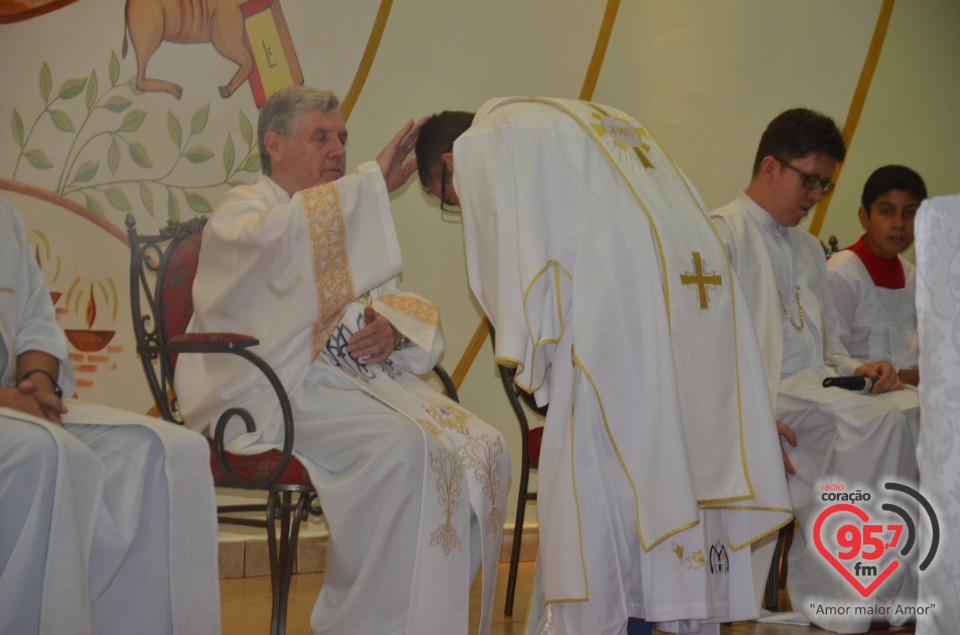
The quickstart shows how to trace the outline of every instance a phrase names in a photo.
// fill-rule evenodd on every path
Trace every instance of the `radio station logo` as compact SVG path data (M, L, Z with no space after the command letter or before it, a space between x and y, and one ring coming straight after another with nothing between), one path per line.
M883 487L891 493L889 498L903 503L884 502L877 510L873 495L867 490L845 491L843 484L833 483L821 486L821 498L830 504L818 516L814 526L813 539L818 552L864 599L872 596L894 572L903 567L918 566L919 571L925 571L935 558L940 540L940 528L936 512L928 500L913 487L889 481ZM925 517L923 542L928 543L925 552L921 554L917 527Z

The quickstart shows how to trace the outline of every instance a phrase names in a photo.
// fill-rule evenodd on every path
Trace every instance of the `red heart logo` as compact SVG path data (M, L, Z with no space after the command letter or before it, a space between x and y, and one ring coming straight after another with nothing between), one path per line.
M865 598L872 594L881 583L898 568L900 563L896 560L892 561L874 580L869 586L865 587L847 569L827 548L822 542L821 533L821 528L826 519L835 513L842 512L848 512L854 514L866 524L870 519L866 512L855 506L841 503L833 505L822 512L817 519L814 528L814 541L818 550L825 559L832 564L837 571Z

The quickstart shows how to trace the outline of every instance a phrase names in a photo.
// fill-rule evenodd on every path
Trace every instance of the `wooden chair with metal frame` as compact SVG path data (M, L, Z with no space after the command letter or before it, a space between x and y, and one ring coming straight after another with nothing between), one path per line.
M242 423L247 432L256 430L256 423L248 411L242 408L227 408L219 418L210 442L212 476L217 487L266 491L266 504L222 505L217 510L219 523L265 528L267 532L272 588L271 635L285 633L288 594L295 563L300 523L309 516L323 514L316 492L302 463L292 453L296 433L289 398L274 369L251 349L260 343L257 339L245 334L227 333L185 333L193 313L192 284L196 274L205 216L183 223L170 223L156 235L138 235L134 218L128 214L126 222L131 253L130 276L130 295L136 345L150 389L160 414L167 421L183 424L172 387L179 354L227 354L240 356L261 371L274 390L282 417L284 435L281 449L253 455L238 455L225 451L226 426ZM458 401L455 385L438 364L434 369L449 397ZM250 512L264 514L264 518L250 518Z
M521 432L521 466L518 486L519 490L516 518L513 533L513 538L507 584L504 615L512 616L518 571L523 526L526 504L537 501L537 492L529 492L529 478L531 469L537 469L539 460L541 442L543 431L543 426L530 428L524 406L541 416L546 416L547 406L541 407L537 405L532 395L518 389L514 381L515 370L498 364L498 370L504 390L516 416ZM495 329L488 319L491 342L495 347Z

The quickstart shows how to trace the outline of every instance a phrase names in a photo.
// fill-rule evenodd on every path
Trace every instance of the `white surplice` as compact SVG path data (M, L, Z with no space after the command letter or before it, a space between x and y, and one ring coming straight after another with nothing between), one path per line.
M917 369L919 354L915 300L916 290L916 267L898 255L904 271L905 285L903 289L892 289L876 286L860 257L853 250L844 250L835 254L827 263L827 274L830 291L840 322L840 340L852 357L874 361L889 361L895 368Z
M243 332L261 340L255 350L276 370L290 397L295 425L294 455L305 464L323 506L330 532L324 583L310 619L315 633L405 633L426 635L467 632L471 581L482 561L484 582L479 633L489 633L509 471L505 442L496 430L423 383L415 374L429 372L443 350L439 316L436 306L412 294L400 294L396 278L402 265L385 185L377 163L368 163L338 181L290 195L263 174L255 184L232 189L219 203L205 229L193 294L196 311L191 330ZM175 388L187 425L207 433L225 407L247 407L259 426L254 433L230 436L229 451L251 453L277 447L282 428L278 403L264 377L250 365L229 356L180 356ZM363 309L369 303L412 343L376 367L358 363L343 351L352 334L364 326Z
M800 529L791 548L788 571L788 588L793 606L820 627L841 632L861 632L869 629L871 615L839 616L820 614L811 606L851 604L864 601L818 552L811 537L817 517L828 504L821 498L821 486L838 481L851 491L861 486L880 493L887 479L915 485L918 475L916 448L919 420L917 392L906 390L875 396L821 385L826 376L849 375L865 361L850 357L839 340L839 322L829 293L824 253L818 241L804 229L783 227L744 193L738 199L712 213L718 233L725 244L744 291L763 354L767 379L777 418L797 434L798 448L784 447L797 473L788 477L791 500ZM916 567L902 567L870 598L871 602L913 601L916 593ZM799 329L801 304L804 320Z
M482 106L471 127L454 143L454 183L463 208L465 246L471 289L497 329L496 360L517 367L516 382L549 406L539 465L540 562L528 626L530 633L624 633L629 616L642 617L668 628L695 627L696 621L741 619L754 616L751 588L748 544L789 521L789 506L756 339L724 252L692 187L638 121L616 109L569 100L494 100Z
M103 635L195 633L211 635L220 631L215 506L207 443L197 434L170 423L65 398L64 428L8 408L0 408L0 633ZM16 351L38 350L49 354L61 361L58 381L68 396L76 390L64 336L55 321L53 306L18 217L0 198L0 375L4 387L16 386Z
M960 545L952 536L960 510L960 491L957 487L957 475L960 471L960 380L960 289L957 283L960 258L960 195L934 197L922 203L916 218L917 310L920 338L920 371L923 377L919 390L924 419L920 437L920 468L923 491L938 516L941 533L937 552L927 569L920 574L918 603L924 606L937 605L934 610L917 618L917 635L938 635L954 632L960 620ZM930 523L924 513L920 526L921 535L930 536ZM930 543L925 541L924 550L930 549Z

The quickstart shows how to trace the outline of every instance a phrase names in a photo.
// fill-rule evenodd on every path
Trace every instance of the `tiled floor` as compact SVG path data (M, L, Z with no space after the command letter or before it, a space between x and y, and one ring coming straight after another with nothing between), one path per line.
M224 635L266 635L269 631L271 594L269 576L221 580L221 604ZM521 635L524 631L524 622L532 588L534 563L521 563L514 614L511 618L503 615L507 572L507 564L500 564L492 635ZM319 573L294 575L288 611L286 635L311 635L309 624L309 615L322 583L323 575ZM812 635L826 633L818 628L794 626L751 623L737 623L721 628L721 635L759 634L768 635ZM479 607L479 585L475 584L471 599L471 629L475 629Z

